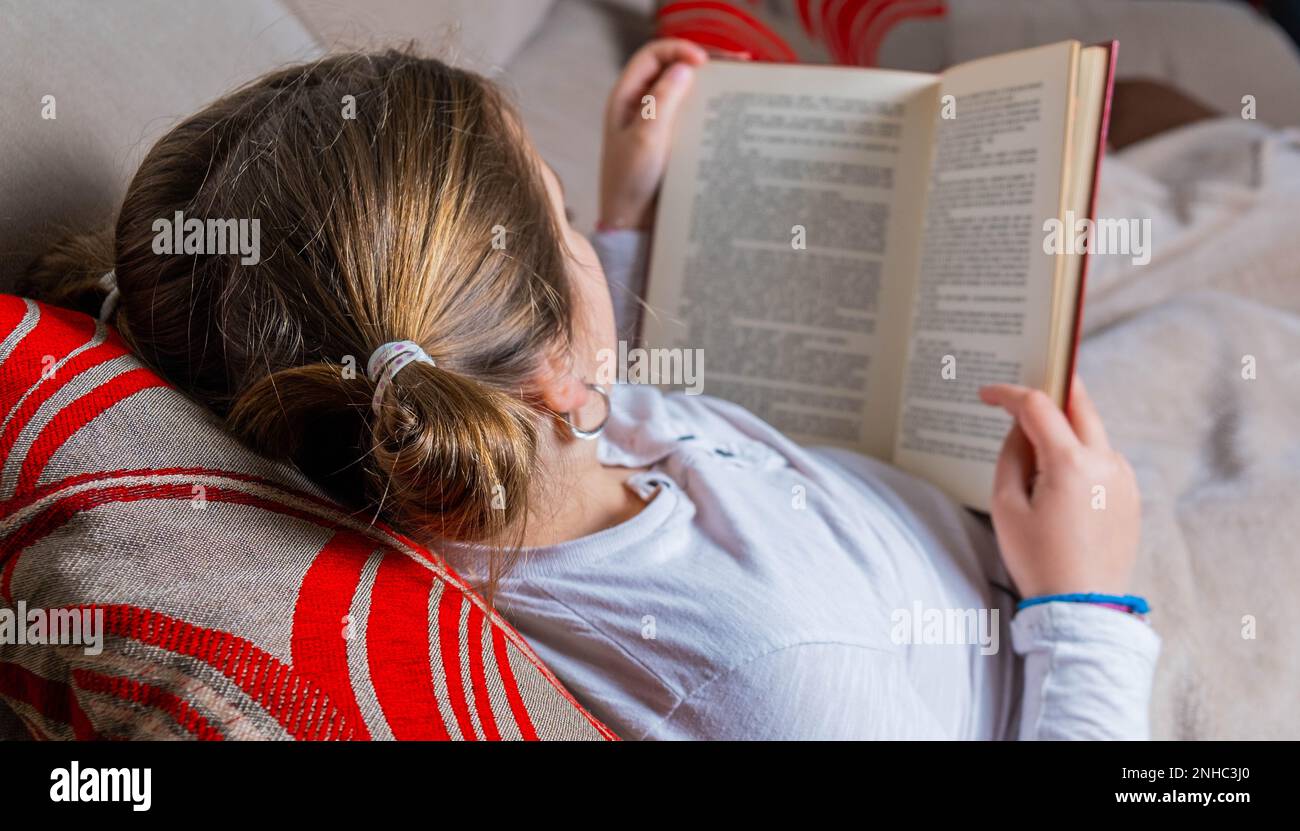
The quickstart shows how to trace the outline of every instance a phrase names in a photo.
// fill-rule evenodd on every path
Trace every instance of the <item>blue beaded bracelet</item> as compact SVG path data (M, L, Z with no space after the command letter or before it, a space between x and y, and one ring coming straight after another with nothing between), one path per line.
M1147 614L1151 608L1148 603L1143 597L1132 595L1125 595L1121 596L1095 593L1071 593L1065 594L1047 595L1025 599L1018 603L1017 610L1022 610L1037 605L1050 602L1071 602L1082 603L1111 604L1125 607L1131 612L1137 614Z

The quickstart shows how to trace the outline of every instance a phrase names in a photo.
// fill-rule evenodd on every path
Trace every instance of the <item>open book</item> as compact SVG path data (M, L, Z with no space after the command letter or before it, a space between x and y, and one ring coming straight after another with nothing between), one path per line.
M1047 223L1057 219L1073 240L1077 219L1091 218L1096 170L1104 143L1115 44L1086 47L1073 40L961 64L940 75L841 67L713 61L701 69L678 123L659 207L641 333L644 347L699 348L705 364L703 392L740 403L800 443L850 447L920 475L971 507L988 510L995 459L1012 421L978 400L978 387L993 382L1025 383L1066 402L1076 344L1086 257L1074 244L1049 253Z

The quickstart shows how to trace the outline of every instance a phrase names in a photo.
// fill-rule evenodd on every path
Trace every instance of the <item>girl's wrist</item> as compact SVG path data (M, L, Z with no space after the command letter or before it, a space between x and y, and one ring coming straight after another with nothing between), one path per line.
M1145 598L1133 594L1118 595L1098 593L1063 593L1041 595L1024 599L1017 604L1017 612L1036 605L1055 602L1083 603L1107 607L1139 616L1145 616L1150 610L1149 604Z
M597 214L596 230L619 231L647 231L653 226L655 215L655 199L648 200L625 198L613 198L602 201Z
M643 233L648 232L649 228L647 225L638 222L634 223L615 220L609 220L602 218L595 223L594 229L598 232L630 231L634 232Z

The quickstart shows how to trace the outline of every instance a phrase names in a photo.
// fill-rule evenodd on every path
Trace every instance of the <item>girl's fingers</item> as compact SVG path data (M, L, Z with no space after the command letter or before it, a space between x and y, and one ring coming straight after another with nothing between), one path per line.
M677 110L685 99L691 87L695 70L692 66L683 62L677 62L668 67L655 82L649 93L654 97L656 111L655 122L667 125L673 124Z
M1068 417L1076 433L1084 445L1099 449L1110 449L1108 438L1102 421L1081 379L1077 375L1072 379L1070 400L1068 406Z
M711 58L721 58L733 60L748 61L752 60L752 54L747 51L735 51L723 49L715 47L711 47L706 50Z
M698 45L682 39L663 39L654 41L639 49L630 59L611 94L611 111L621 112L634 105L639 108L641 98L663 72L665 68L677 63L683 63L692 67L702 65L708 61L708 53Z
M980 397L985 403L1003 408L1014 417L1028 439L1041 463L1061 452L1077 448L1080 442L1064 413L1053 403L1049 397L1040 391L1017 385L1005 384L996 384L981 388Z
M638 51L651 54L656 58L661 66L676 62L685 62L695 65L701 65L709 60L709 50L691 41L678 38L667 38L653 41Z
M994 484L994 494L1000 505L1012 507L1018 507L1028 504L1032 488L1032 480L1036 472L1034 455L1032 447L1019 425L1014 425L1004 441L995 469Z

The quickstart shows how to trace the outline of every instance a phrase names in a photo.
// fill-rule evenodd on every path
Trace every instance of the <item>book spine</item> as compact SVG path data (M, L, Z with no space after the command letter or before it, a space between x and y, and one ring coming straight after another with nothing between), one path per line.
M1119 45L1118 41L1112 40L1107 47L1109 53L1103 110L1100 124L1088 210L1088 218L1095 221L1099 179L1102 163L1105 153L1111 112L1115 71ZM1091 255L1085 251L1078 284L1072 338L1073 342L1064 392L1064 404L1068 409L1080 342L1088 271Z

